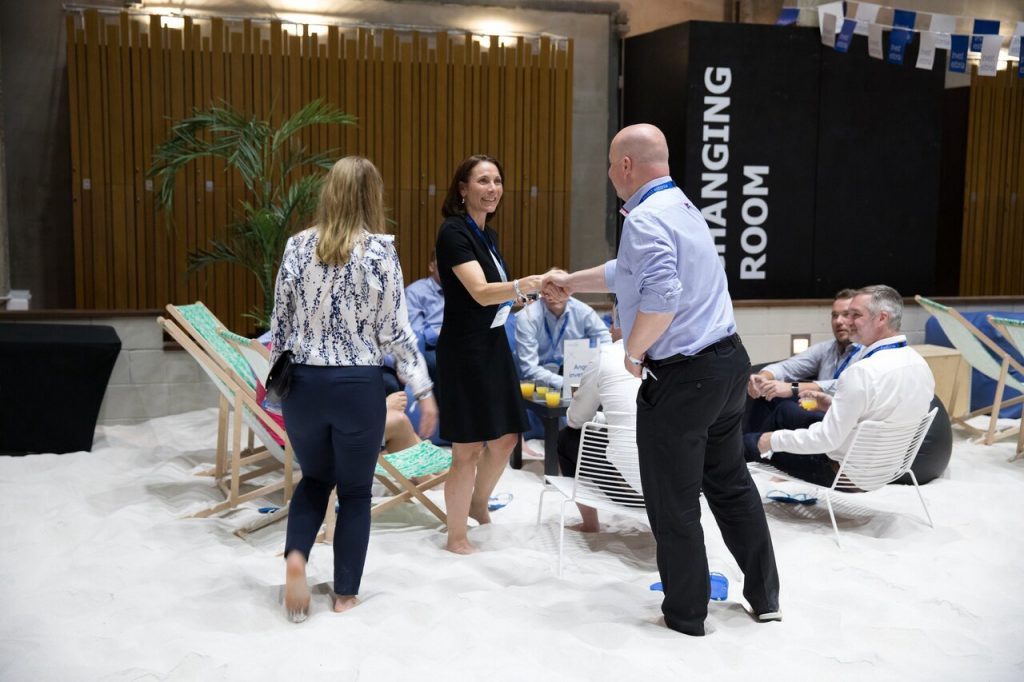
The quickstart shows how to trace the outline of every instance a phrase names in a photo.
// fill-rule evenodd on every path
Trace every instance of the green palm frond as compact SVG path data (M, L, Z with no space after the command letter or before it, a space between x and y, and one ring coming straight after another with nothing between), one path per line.
M222 236L189 255L187 273L191 275L212 264L225 263L251 271L262 288L264 304L246 314L267 327L272 309L274 280L287 239L297 230L308 225L316 206L323 180L321 170L329 169L341 152L337 150L314 153L303 146L295 134L312 125L354 125L357 119L318 99L308 103L275 130L270 124L225 105L193 111L192 115L172 125L167 139L157 146L147 176L156 180L156 201L171 227L171 212L180 171L193 162L205 158L219 158L238 173L247 190L247 196L239 201L235 221L223 227Z

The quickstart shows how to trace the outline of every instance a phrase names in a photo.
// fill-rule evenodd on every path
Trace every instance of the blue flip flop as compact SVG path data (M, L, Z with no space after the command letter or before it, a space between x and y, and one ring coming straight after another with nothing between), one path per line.
M770 500L783 503L790 504L812 505L817 502L817 498L805 493L800 493L790 494L780 490L772 490L767 493L766 497Z
M496 511L508 505L512 501L513 497L512 493L500 493L489 498L488 511Z
M716 601L725 601L728 596L728 579L721 573L713 571L709 573L710 589L710 599ZM659 581L651 584L649 588L652 591L663 591L663 583Z

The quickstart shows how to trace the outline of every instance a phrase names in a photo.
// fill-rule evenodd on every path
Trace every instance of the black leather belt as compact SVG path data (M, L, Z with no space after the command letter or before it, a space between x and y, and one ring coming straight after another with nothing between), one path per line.
M653 369L690 360L707 354L714 353L737 347L742 344L737 332L704 348L692 355L676 354L663 359L657 360L650 358L645 359L645 366Z

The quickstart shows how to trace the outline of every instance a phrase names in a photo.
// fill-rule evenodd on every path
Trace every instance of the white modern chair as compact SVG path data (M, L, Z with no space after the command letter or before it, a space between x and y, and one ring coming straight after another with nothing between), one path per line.
M890 423L875 421L866 421L858 423L849 449L841 462L835 479L830 487L819 486L786 473L765 462L748 463L751 470L806 483L823 489L837 543L842 548L830 494L836 492L851 493L870 492L881 488L906 474L910 476L930 526L934 525L916 478L911 467L932 422L937 412L937 408L933 408L920 420L904 423Z
M539 524L544 494L553 490L561 493L564 498L561 505L559 523L558 574L561 578L563 564L566 506L575 503L632 517L647 523L648 519L641 494L627 481L639 481L639 470L635 428L587 421L583 426L575 477L557 476L545 476L545 482L552 487L543 489L538 507Z

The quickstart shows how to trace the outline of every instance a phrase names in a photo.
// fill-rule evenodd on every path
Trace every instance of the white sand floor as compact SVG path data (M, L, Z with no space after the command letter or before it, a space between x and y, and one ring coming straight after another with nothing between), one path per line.
M433 515L412 503L375 518L359 607L341 616L330 612L331 548L317 545L309 569L315 588L313 613L305 624L289 624L281 609L283 522L241 539L232 530L254 517L257 504L217 519L190 519L185 516L221 498L209 479L192 475L212 462L217 413L209 410L150 421L139 426L99 428L93 452L0 459L0 680L274 680L298 678L341 680L655 680L712 679L763 680L823 679L1024 680L1024 540L1024 461L1009 463L1013 442L980 447L957 435L952 464L944 477L922 487L937 527L928 529L912 487L893 486L869 495L844 497L836 507L845 546L837 549L824 501L811 507L766 503L782 582L783 623L757 624L744 612L741 576L705 507L704 525L711 567L730 579L729 600L711 603L707 638L688 638L661 627L653 542L644 523L604 514L604 533L588 536L569 532L565 577L556 577L558 495L547 495L542 524L534 525L541 485L539 461L505 473L496 491L513 493L512 503L493 514L494 524L470 531L482 553L459 558L442 550L444 538ZM772 483L758 475L758 487L810 492L807 486Z

